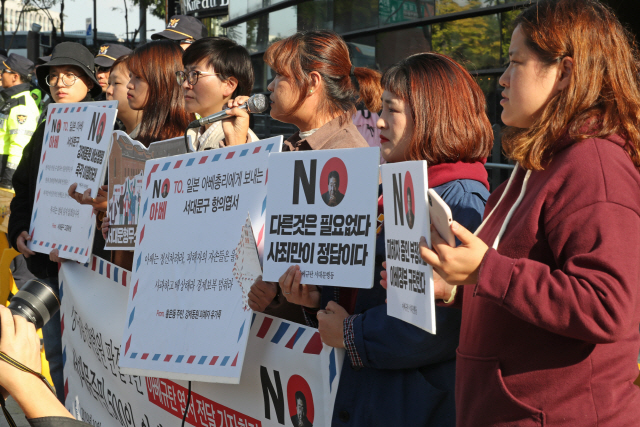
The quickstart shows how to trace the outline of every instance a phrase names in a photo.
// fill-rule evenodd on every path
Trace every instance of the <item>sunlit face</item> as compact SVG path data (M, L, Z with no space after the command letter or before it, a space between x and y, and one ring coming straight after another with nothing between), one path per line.
M74 66L63 65L61 66L54 66L50 67L49 72L50 79L54 76L58 76L56 85L50 87L51 96L55 103L72 103L81 102L85 97L94 84L79 68ZM65 75L67 80L73 80L73 76L77 77L71 86L65 86L63 82L64 78L60 78L61 74Z
M271 110L271 117L280 121L290 123L287 119L288 114L294 107L297 101L298 95L294 85L291 83L289 78L276 73L274 78L266 89L272 93L269 95Z
M131 109L136 110L142 110L147 102L149 84L141 77L129 72L129 81L126 87L128 89L127 96L128 102Z
M99 84L102 88L103 93L106 92L107 88L109 84L109 77L111 69L109 68L97 67L96 72L96 77L97 79Z
M544 108L548 103L560 90L558 86L559 70L559 65L554 64L550 65L543 63L535 52L526 45L526 38L519 25L513 32L509 52L510 63L507 69L501 77L499 83L504 89L501 102L503 109L502 120L506 125L521 128L530 128L540 116Z
M123 64L119 64L115 69L112 69L108 79L108 85L106 89L106 96L108 100L117 100L119 103L118 111L122 110L126 104L128 107L127 92L127 85L129 81L128 73L129 74L127 67Z
M196 64L188 66L183 70L187 73L194 70L208 73L199 75L196 85L190 85L186 79L182 84L185 100L185 108L188 113L197 113L203 117L221 111L224 105L225 101L233 92L236 86L227 81L221 81L217 75L213 75L215 72L212 67L207 65L205 59ZM230 84L235 87L230 88Z
M408 152L414 129L414 124L410 109L409 104L395 94L385 90L382 95L382 111L376 125L380 130L381 153L384 159L389 163L405 161L408 160Z

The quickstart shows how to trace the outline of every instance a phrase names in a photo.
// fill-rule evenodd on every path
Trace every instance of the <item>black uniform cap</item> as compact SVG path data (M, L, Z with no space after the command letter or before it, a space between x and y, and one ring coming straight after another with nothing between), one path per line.
M19 74L23 76L28 76L33 71L34 63L28 59L20 55L13 53L11 53L7 59L2 62L2 68Z
M170 19L165 30L161 32L151 35L151 39L154 40L163 39L163 38L177 41L189 39L199 40L200 39L208 36L207 29L201 21L194 17L183 15L173 15Z
M117 59L121 57L132 53L132 50L122 45L116 44L105 44L100 47L98 55L94 58L95 65L106 68L110 68Z

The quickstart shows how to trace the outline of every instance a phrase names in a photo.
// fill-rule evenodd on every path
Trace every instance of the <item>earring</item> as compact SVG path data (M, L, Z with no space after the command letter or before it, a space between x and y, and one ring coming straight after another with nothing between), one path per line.
M313 89L309 90L310 95L312 92L313 94Z

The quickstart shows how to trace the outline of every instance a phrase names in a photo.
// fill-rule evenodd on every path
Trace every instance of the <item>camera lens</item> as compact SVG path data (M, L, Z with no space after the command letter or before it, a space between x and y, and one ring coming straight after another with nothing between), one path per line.
M52 288L44 282L37 279L31 279L12 297L8 307L14 315L18 315L25 318L36 326L36 329L41 329L60 308L60 303Z

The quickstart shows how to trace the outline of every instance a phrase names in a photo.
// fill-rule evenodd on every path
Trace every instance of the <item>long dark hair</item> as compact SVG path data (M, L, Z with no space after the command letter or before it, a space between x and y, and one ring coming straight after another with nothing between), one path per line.
M167 40L159 40L150 42L135 49L128 62L128 66L131 73L146 81L148 85L147 99L143 108L142 117L139 131L136 139L146 146L153 142L182 136L187 126L195 117L185 111L183 91L177 82L175 72L182 70L182 50L178 44Z

